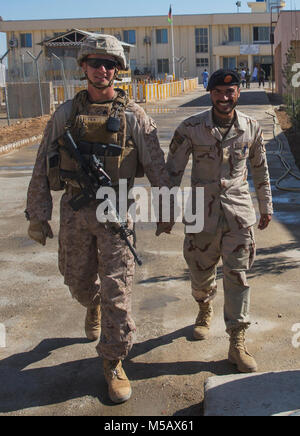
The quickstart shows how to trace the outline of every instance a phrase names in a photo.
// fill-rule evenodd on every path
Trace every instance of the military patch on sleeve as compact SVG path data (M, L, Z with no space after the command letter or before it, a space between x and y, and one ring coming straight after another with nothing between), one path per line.
M180 135L178 131L176 131L173 137L172 141L170 145L170 151L174 154L182 144L184 142L185 138L184 136Z

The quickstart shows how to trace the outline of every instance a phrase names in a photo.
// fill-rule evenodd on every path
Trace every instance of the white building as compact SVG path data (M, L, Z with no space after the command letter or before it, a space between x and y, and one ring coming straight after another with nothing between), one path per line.
M67 75L76 68L75 60L78 49L74 44L63 46L52 44L51 50L46 41L58 42L61 34L77 29L81 31L96 32L115 35L121 40L135 46L130 53L131 70L138 69L142 72L148 71L155 76L163 76L167 73L172 73L172 50L171 29L166 16L148 16L144 17L90 18L50 20L0 21L0 32L5 32L7 36L7 41L11 49L8 56L9 80L21 80L35 74L34 65L28 51L37 56L43 50L39 65L44 77L48 78L53 69L60 71L59 63L53 64L52 51L64 61ZM176 63L176 76L198 77L202 82L202 73L205 68L210 72L222 67L249 67L252 71L255 64L263 64L268 75L271 63L270 28L270 14L265 12L243 13L187 15L180 15L174 16L174 40ZM256 6L266 2L255 2Z
M254 2L248 2L248 6L252 9L252 12L261 13L269 13L271 12L271 8L272 6L272 11L274 11L279 8L283 8L285 5L285 1L281 0L257 0Z

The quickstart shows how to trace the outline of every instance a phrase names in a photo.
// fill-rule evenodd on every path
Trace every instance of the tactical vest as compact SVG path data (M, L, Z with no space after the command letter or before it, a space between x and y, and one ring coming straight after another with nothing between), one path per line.
M104 165L104 169L110 177L113 185L117 187L120 179L127 179L129 189L133 186L135 177L141 177L143 172L140 171L138 157L138 151L131 139L126 140L126 121L125 110L129 102L124 90L116 89L117 97L111 102L100 104L89 102L87 91L82 91L77 94L73 101L71 116L66 125L70 130L73 138L76 144L84 143L95 144L115 144L123 148L120 157L107 156L99 158ZM76 188L79 187L75 177L71 176L78 170L78 164L69 154L65 148L63 138L59 138L58 143L60 181ZM83 157L88 161L94 152L92 147L81 145L80 150ZM117 132L109 131L107 126L109 118L114 120L120 128ZM51 183L51 177L49 180L51 189L57 190L57 183Z

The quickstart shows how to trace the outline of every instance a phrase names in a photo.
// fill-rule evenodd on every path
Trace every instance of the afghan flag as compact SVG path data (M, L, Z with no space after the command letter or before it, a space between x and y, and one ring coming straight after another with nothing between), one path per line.
M172 11L172 7L170 4L170 7L168 17L168 21L169 23L173 23Z

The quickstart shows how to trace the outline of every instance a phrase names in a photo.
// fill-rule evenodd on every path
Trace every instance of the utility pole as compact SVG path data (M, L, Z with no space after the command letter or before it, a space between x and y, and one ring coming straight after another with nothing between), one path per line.
M40 76L38 62L39 58L43 52L41 49L40 54L39 52L38 56L34 56L31 52L27 50L28 55L32 58L35 64L36 68L38 84L40 97L41 114L42 116L44 115L43 102L42 93Z

